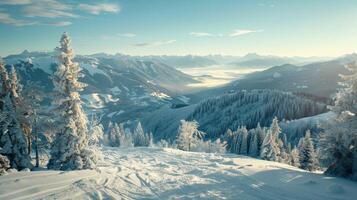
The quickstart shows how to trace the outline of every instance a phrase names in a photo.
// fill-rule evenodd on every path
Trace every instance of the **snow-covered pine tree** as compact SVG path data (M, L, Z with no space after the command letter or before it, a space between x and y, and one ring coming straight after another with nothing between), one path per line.
M139 121L135 129L134 128L133 136L134 142L134 146L148 146L149 141L148 140L148 139L145 134L140 121Z
M255 129L253 129L249 131L250 133L250 137L249 154L250 156L255 157L259 155L258 142L258 137L256 132Z
M6 156L2 156L1 154L5 154L6 153L4 149L4 146L6 149L10 149L11 143L8 133L7 127L8 125L8 117L7 113L4 112L5 104L5 100L8 94L9 89L10 89L8 73L6 70L5 65L1 57L0 58L0 76L1 80L0 107L0 155L3 163L1 169L7 171L5 170L11 166L7 167L6 167L9 162L8 158Z
M0 68L1 80L2 85L1 102L1 115L0 124L1 128L0 137L0 144L1 154L7 157L10 162L10 166L17 169L30 168L30 170L33 166L29 154L28 142L22 128L20 127L21 123L20 122L21 118L24 114L21 109L21 98L19 92L20 85L17 80L16 70L12 67L11 79L3 63L1 61Z
M278 123L278 119L275 117L266 135L261 148L261 152L260 157L265 160L275 161L279 161L280 157L280 150L279 143L279 139L278 137L281 131L281 130Z
M290 160L288 164L296 167L300 167L300 162L299 151L295 146L291 151L289 158L290 156Z
M248 141L248 132L245 126L243 126L241 130L241 136L242 140L241 138L240 154L247 155L248 151L249 144Z
M300 143L299 141L299 147L300 167L303 169L311 171L316 170L317 166L317 161L315 152L313 144L311 137L311 133L309 129L306 133L304 139L303 137Z
M266 160L277 161L277 154L275 140L273 135L271 131L272 130L268 130L268 131L262 144L261 149L260 158Z
M12 64L11 69L11 77L10 81L11 87L10 94L11 92L10 98L11 96L13 106L15 111L16 117L19 123L21 129L26 138L27 146L27 151L29 155L31 154L32 146L32 126L29 120L30 115L32 115L33 110L30 105L25 102L22 96L22 88L23 88L19 81L17 73L14 66Z
M233 148L233 153L240 154L242 154L243 150L242 152L242 146L244 137L245 127L241 126L242 127L238 127L238 128L234 133L233 146L232 150Z
M124 135L124 132L122 131L117 123L111 123L108 129L109 129L108 136L108 144L112 147L119 147L120 145L120 138L123 133Z
M77 62L73 62L74 55L70 44L71 40L65 32L60 39L60 47L56 49L59 53L58 58L58 67L53 77L53 81L57 95L54 102L57 109L58 122L60 131L56 136L51 149L51 158L48 164L49 169L67 170L90 169L95 168L97 161L97 157L93 151L88 146L88 140L89 138L87 126L87 118L82 108L82 103L79 92L86 86L78 80L80 69Z
M149 145L147 146L152 147L154 146L154 140L152 132L150 132L148 136L149 138Z
M94 115L92 115L91 119L89 122L89 127L88 125L89 133L89 145L92 146L99 146L102 144L104 133L104 129L102 125L101 123L100 125L100 120Z
M289 161L289 156L286 150L285 145L283 141L284 140L278 139L278 144L280 152L279 161L279 162L284 163L288 163Z
M260 123L258 123L256 128L255 129L255 133L257 137L258 147L257 155L260 155L261 149L261 147L263 143L266 133L266 128L262 128L260 125Z
M123 134L121 134L119 139L120 143L119 141L120 145L120 148L129 148L134 147L133 136L132 138L133 134L131 133L130 133L123 132ZM121 125L118 127L122 127Z
M231 129L228 129L224 135L223 134L222 140L226 142L226 149L227 151L232 153L233 152L232 148L233 144L233 133Z
M325 132L321 134L320 143L320 158L327 163L328 167L325 173L330 175L348 177L357 180L357 62L350 63L346 67L352 73L349 75L340 75L343 81L339 84L343 86L336 95L335 105L330 109L337 114L337 118L327 125Z

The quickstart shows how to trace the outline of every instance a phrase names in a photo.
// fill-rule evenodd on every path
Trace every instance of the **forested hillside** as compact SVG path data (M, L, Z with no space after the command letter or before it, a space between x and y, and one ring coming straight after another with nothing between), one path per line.
M326 105L304 98L292 94L287 92L282 92L274 90L253 90L251 91L241 91L233 94L229 94L207 100L201 103L195 109L188 117L189 120L195 120L200 123L202 130L208 133L212 137L218 136L229 128L233 130L237 129L240 126L245 125L248 129L256 126L259 121L262 126L268 126L276 115L280 119L291 120L319 114L326 111Z
M262 126L268 126L276 115L280 120L291 120L316 115L327 111L326 105L288 92L283 92L275 90L253 90L251 91L239 91L232 94L227 94L206 100L199 104L181 108L174 109L170 108L164 108L150 114L150 116L143 118L143 123L146 130L153 132L155 137L160 138L169 138L174 139L176 136L171 134L176 132L179 124L179 119L196 120L200 125L200 129L208 134L205 136L209 138L214 138L224 134L227 129L235 130L240 126L247 126L247 128L255 128L259 121Z

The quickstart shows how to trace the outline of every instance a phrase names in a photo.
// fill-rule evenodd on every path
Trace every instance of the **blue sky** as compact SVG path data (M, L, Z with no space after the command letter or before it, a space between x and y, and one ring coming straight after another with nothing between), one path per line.
M101 52L112 53L121 53L133 55L183 55L187 54L202 55L210 54L241 55L251 52L262 54L289 56L336 56L357 51L357 1L351 0L107 0L103 1L89 0L0 0L0 55L5 56L9 54L19 53L25 49L32 51L47 51L52 50L57 46L61 33L65 31L69 33L73 40L73 46L77 54L89 54Z

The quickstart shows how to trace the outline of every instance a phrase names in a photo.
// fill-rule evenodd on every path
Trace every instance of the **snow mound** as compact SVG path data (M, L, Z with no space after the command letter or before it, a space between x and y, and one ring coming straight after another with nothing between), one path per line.
M339 199L353 199L357 194L357 183L345 179L327 177L321 174L307 172L284 164L254 159L249 157L227 154L216 154L185 152L176 149L142 148L130 148L126 149L110 148L103 148L104 160L100 162L98 170L87 170L63 172L57 171L15 172L0 177L0 199L140 199L238 199L266 199L270 200L283 199L312 199L316 200Z

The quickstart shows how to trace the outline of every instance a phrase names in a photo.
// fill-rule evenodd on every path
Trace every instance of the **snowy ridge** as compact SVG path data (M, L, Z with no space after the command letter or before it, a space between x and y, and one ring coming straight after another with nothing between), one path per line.
M0 177L0 199L127 199L244 199L288 199L309 199L313 200L342 199L349 199L357 194L357 183L344 179L328 177L319 174L307 172L285 164L266 161L230 154L213 154L188 152L172 149L140 148L119 149L115 148L104 148L103 153L105 162L101 162L97 171L92 170L72 171L68 172L56 171L16 172Z

